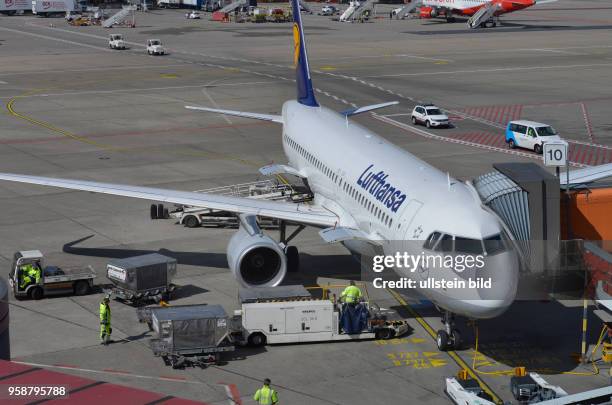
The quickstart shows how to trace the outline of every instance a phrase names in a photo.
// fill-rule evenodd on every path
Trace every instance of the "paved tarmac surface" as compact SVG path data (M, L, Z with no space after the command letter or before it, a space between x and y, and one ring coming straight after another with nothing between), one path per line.
M182 10L156 10L137 14L137 28L70 27L63 19L0 16L0 171L193 190L257 180L257 167L284 160L277 125L184 110L184 105L193 104L277 114L284 101L294 97L290 24L225 24L204 20L185 20ZM419 157L462 180L492 171L493 162L541 160L531 151L507 149L503 143L503 126L509 119L524 118L552 124L572 144L571 159L576 166L612 162L612 128L609 85L612 81L612 8L607 1L561 1L504 17L502 28L471 31L461 22L449 24L434 21L377 19L367 24L341 24L317 15L304 17L318 101L339 111L359 105L398 100L401 105L355 119ZM235 384L244 398L251 397L263 377L271 377L284 404L448 403L441 379L473 361L472 327L463 325L466 347L452 355L439 353L423 322L438 330L440 317L425 304L415 308L425 318L418 318L386 291L370 291L382 307L394 307L410 321L411 332L396 341L281 346L240 350L223 365L203 369L172 370L153 357L147 345L147 328L136 322L134 307L112 302L115 345L99 347L97 309L101 294L11 302L11 339L13 359L96 379L212 403L226 403L225 389L218 382ZM187 229L167 221L149 221L148 203L137 200L3 182L0 187L0 264L7 274L14 251L40 248L51 263L65 266L91 264L98 272L97 284L105 284L104 270L107 259L160 251L179 259L178 284L183 286L174 304L220 303L230 312L236 308L237 286L227 267L225 248L233 229ZM589 367L579 367L570 356L580 348L581 307L556 303L521 303L499 318L479 323L480 351L488 357L476 357L477 374L498 398L510 401L509 377L494 372L520 365L547 371L546 379L572 393L609 384L607 365L595 376ZM303 271L286 281L309 285L342 282L359 276L359 267L342 247L326 245L312 228L297 237ZM418 101L432 101L449 112L454 128L431 130L409 124L409 112ZM160 57L147 56L143 46L147 38L161 38L171 54ZM108 50L107 33L123 32L130 44L129 51ZM594 341L601 325L591 318L589 336Z

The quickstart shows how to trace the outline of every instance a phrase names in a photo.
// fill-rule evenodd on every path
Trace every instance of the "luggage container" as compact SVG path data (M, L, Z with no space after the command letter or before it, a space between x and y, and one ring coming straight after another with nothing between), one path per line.
M152 300L156 302L164 301L168 301L176 287L171 281L176 274L177 264L177 260L157 253L154 253L145 255L122 259L111 260L107 265L107 277L114 286L109 292L124 301L128 301L136 305Z
M181 368L187 365L196 365L202 367L212 363L219 364L222 352L229 352L235 349L230 333L230 321L223 307L219 305L205 305L190 305L166 307L149 307L139 309L137 313L140 322L145 322L154 333L154 337L150 339L149 345L155 356L162 357L166 365L170 365L174 368Z

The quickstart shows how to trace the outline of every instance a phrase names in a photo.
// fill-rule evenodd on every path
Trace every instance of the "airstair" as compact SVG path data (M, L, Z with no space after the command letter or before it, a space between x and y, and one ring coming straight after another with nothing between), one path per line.
M236 0L234 1L233 1L229 4L217 11L217 12L224 13L229 13L240 7L243 7L248 5L248 0Z
M314 197L308 188L301 186L297 186L268 179L266 180L232 185L195 191L194 192L248 198L257 200L278 201L300 203L311 201ZM205 208L177 205L175 210L166 214L163 207L152 205L151 214L152 219L173 218L180 224L190 227L204 226L209 227L224 227L235 228L239 225L235 213ZM260 227L268 229L276 229L279 225L278 220L269 218L259 218ZM154 218L153 213L155 209L156 214Z
M134 25L134 17L135 19L134 13L137 7L133 6L128 6L123 8L118 12L107 19L101 24L105 28L110 28L115 25L118 25L129 19L130 19L131 25Z
M367 12L372 12L374 4L378 3L378 0L366 0L365 2L361 3L357 1L350 2L349 8L340 16L339 21L344 22L348 21L352 22L360 20Z
M395 17L397 19L403 19L412 12L419 7L422 6L422 1L418 0L414 0L410 3L405 5L400 9L396 12Z
M501 8L501 4L497 2L492 1L487 3L476 12L468 21L468 26L472 29L478 28L489 22ZM493 20L493 26L497 25L496 24L495 20Z
M313 13L312 10L304 0L299 0L299 3L302 9L308 13L312 14Z

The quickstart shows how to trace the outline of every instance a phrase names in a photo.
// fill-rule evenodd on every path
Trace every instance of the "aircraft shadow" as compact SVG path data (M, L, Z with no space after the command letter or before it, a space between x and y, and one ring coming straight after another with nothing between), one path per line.
M80 243L93 237L94 235L89 236L70 242L63 245L63 252L65 253L89 257L100 257L120 259L153 253L158 253L176 259L178 264L196 266L202 266L218 268L228 268L227 260L225 254L217 253L195 252L179 252L166 249L153 250L145 249L117 248L97 248L81 247L75 246Z
M479 371L490 372L523 366L528 370L544 374L557 374L575 369L578 365L576 358L580 348L582 329L582 305L567 307L556 301L552 300L547 302L539 301L517 301L503 314L496 318L477 321L477 328L462 317L457 318L456 325L462 335L462 346L458 351L471 366L475 356L475 366ZM588 317L587 344L595 344L599 336L601 324L590 309ZM428 308L418 308L418 315L424 318L442 316L432 305ZM391 307L407 318L414 318L413 313L403 307ZM476 333L478 333L478 353L488 358L475 354Z

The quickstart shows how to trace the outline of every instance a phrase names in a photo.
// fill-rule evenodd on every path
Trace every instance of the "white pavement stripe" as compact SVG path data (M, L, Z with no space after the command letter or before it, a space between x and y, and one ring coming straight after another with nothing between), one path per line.
M563 65L539 66L526 66L522 67L498 68L483 69L465 70L445 71L429 72L407 73L365 76L367 78L397 77L412 76L448 75L467 73L482 73L507 72L533 70L543 70L566 69L584 68L593 67L607 67L612 66L612 63L603 63L599 64L585 64Z
M409 125L378 114L372 113L373 118L405 130L427 138L452 143L484 149L514 155L541 160L541 156L526 152L496 147L463 140L436 135L432 133ZM570 164L577 167L587 167L588 165L572 162Z
M142 69L144 68L151 69L159 69L173 67L177 67L184 66L184 62L179 64L157 65L144 65L142 64L134 66L114 66L95 68L70 69L60 70L36 70L13 72L4 73L0 73L0 76L30 75L52 73L63 73L78 72L99 71L122 70ZM189 61L185 61L185 63L194 63ZM6 83L1 81L0 83Z
M241 86L265 84L272 83L269 81L260 81L256 82L228 83L210 85L208 84L195 85L175 86L156 87L146 88L123 89L109 90L97 90L74 92L50 93L34 94L19 96L19 98L28 98L58 96L84 95L89 94L103 94L126 93L149 91L171 90L176 89L203 88L217 87L234 86Z
M97 370L82 368L67 366L51 365L18 361L12 361L15 363L35 367L56 369L65 370L71 370L91 373L104 374L119 375L127 377L132 377L142 379L148 379L153 380L173 382L190 384L207 385L206 383L198 381L186 380L179 378L171 378L159 376L152 376L133 374L128 372L114 371Z
M63 39L53 37L45 35L32 33L27 31L22 31L4 27L0 27L0 30L21 34L43 39L75 45L94 49L106 52L115 52L106 47L91 45Z

